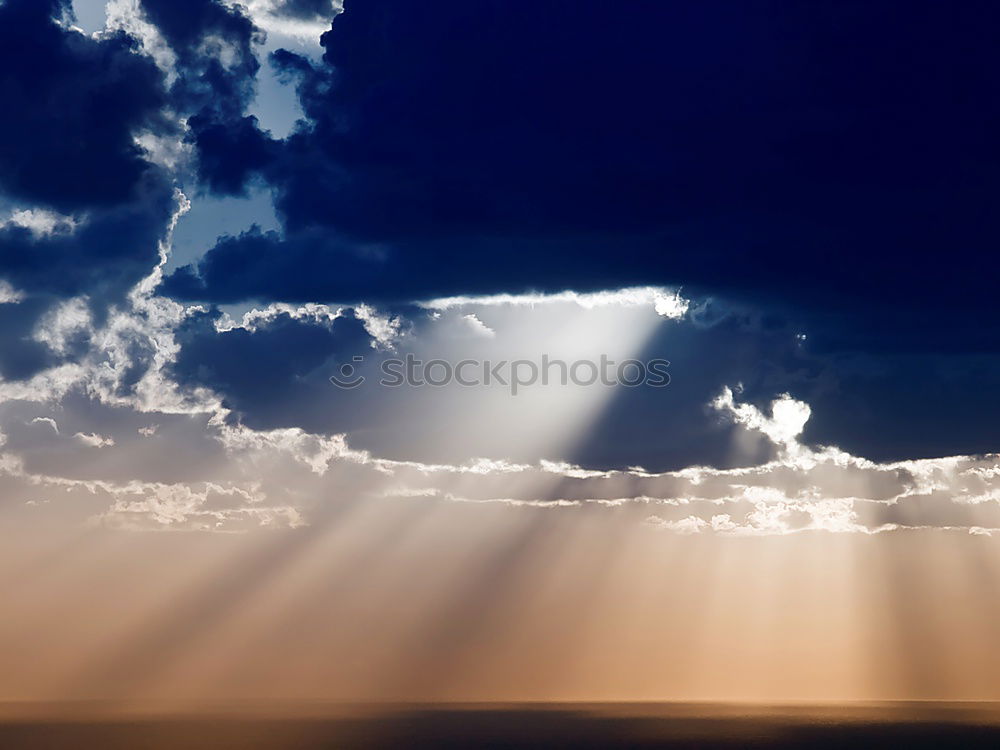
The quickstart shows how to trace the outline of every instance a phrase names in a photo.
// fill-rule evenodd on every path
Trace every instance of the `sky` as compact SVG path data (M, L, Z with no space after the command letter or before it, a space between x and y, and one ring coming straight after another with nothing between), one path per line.
M427 0L0 0L0 491L0 700L273 701L358 700L779 700L1000 699L995 628L1000 577L1000 333L995 302L1000 107L997 12L987 4L848 2L827 3Z

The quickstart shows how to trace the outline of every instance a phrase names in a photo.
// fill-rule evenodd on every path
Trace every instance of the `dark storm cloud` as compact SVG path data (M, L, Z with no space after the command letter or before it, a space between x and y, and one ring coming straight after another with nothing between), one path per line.
M161 176L154 173L134 188L131 200L120 205L92 210L78 227L40 235L27 228L13 224L0 228L0 276L27 293L47 294L62 298L85 294L101 297L103 302L113 302L151 270L158 260L158 241L165 231L174 206L172 192Z
M11 204L65 212L70 216L51 219L49 228L8 221L0 227L0 276L29 301L4 307L5 332L19 331L19 344L3 348L6 371L29 371L28 362L42 363L44 356L19 357L16 352L36 351L39 347L26 339L29 329L54 302L79 295L90 295L95 308L114 303L153 267L158 259L157 243L164 233L173 208L172 190L159 168L149 162L134 140L140 131L159 132L165 127L161 110L167 99L160 72L149 58L137 54L135 41L121 32L97 40L63 27L56 21L68 12L68 3L9 0L0 6L0 99L9 115L0 120L0 187Z
M189 137L195 146L198 157L199 179L213 195L243 196L248 179L273 160L277 145L267 134L259 129L257 118L253 116L222 117L208 108L187 119L190 130Z
M708 405L726 386L739 387L738 399L768 413L772 398L785 391L813 408L802 441L814 447L831 444L874 461L890 461L987 451L1000 413L992 396L1000 387L996 357L886 356L855 355L847 360L814 355L795 337L795 330L748 309L726 309L706 325L704 316L662 325L635 357L644 361L659 358L670 360L671 385L663 389L617 388L587 430L564 446L548 446L541 457L511 439L504 424L452 419L447 430L451 440L429 440L440 428L436 414L474 413L488 394L479 389L374 388L383 356L401 357L412 348L424 361L432 357L435 322L410 309L412 329L394 352L378 353L371 348L371 337L350 313L329 323L280 314L250 330L215 331L212 313L194 319L180 331L181 355L171 374L183 385L209 387L219 393L237 421L258 430L297 427L319 434L346 432L353 447L398 460L460 463L473 455L502 456L518 461L563 460L596 469L642 466L651 471L675 470L696 464L720 468L758 464L774 457L774 444L740 431ZM333 389L327 378L357 354L365 358L355 371L366 376L369 386L353 390ZM464 341L461 355L497 360L502 356L489 339ZM507 411L522 415L522 404L513 398ZM496 336L508 341L511 332L500 328Z
M16 380L26 378L49 366L55 365L59 359L43 343L35 340L30 336L38 320L47 310L50 304L50 300L29 300L17 305L0 305L0 376L7 380Z
M830 354L795 339L793 327L764 319L748 320L744 314L733 312L706 331L687 324L663 331L649 343L642 357L664 356L671 360L672 385L654 395L620 388L570 460L588 466L623 466L627 460L661 471L699 462L718 467L743 464L749 457L735 450L704 407L725 386L740 385L739 400L767 412L769 401L782 392L809 404L812 411L801 442L815 448L832 444L854 455L881 462L987 453L996 449L996 425L1000 419L1000 357L994 354L863 352Z
M306 123L281 143L245 125L210 149L220 166L207 178L235 193L246 180L264 177L274 188L283 231L221 238L198 264L180 269L165 283L166 292L189 300L398 301L454 294L608 288L637 284L680 284L694 300L712 296L767 313L773 325L808 334L809 366L772 366L766 379L720 361L695 400L729 376L748 378L746 397L759 405L784 390L815 405L805 438L882 460L990 450L997 377L991 354L1000 343L993 290L1000 230L994 205L1000 173L997 12L989 5L948 7L932 2L791 4L637 2L612 9L605 3L402 2L354 0L324 34L321 63L281 50L271 60L296 84ZM655 465L664 440L646 400L623 392L577 457L585 463L624 460L610 446L632 443L639 460ZM724 445L707 436L703 455L725 464Z
M264 41L264 36L240 5L226 6L216 0L141 0L146 18L156 26L177 57L175 82L171 88L172 105L187 118L187 140L194 145L198 163L200 180L212 193L222 195L240 195L249 176L271 158L272 141L267 134L260 131L255 117L245 115L246 108L255 94L257 73L260 67L253 45Z
M169 178L134 143L138 132L185 137L194 145L200 181L213 195L239 195L256 179L272 188L282 231L221 236L198 263L178 269L162 287L175 298L220 304L256 300L396 303L445 295L679 284L697 306L709 294L734 306L704 330L689 322L659 344L678 366L671 390L654 404L640 391L620 392L570 458L588 465L726 465L767 455L732 455L730 429L713 423L704 406L725 385L744 384L743 399L760 406L784 390L814 406L804 438L874 458L903 458L995 449L998 326L994 302L1000 70L993 6L843 2L805 5L735 2L554 2L355 0L332 22L321 61L278 50L271 62L296 88L305 118L285 140L275 139L247 114L259 66L254 50L262 35L242 9L213 0L142 0L143 12L177 56L172 85L124 32L90 38L52 20L69 12L58 0L6 0L0 9L0 191L13 208L50 208L74 218L51 232L9 222L0 227L0 275L24 300L0 306L0 376L18 380L78 355L88 342L71 340L58 353L36 338L39 322L65 299L85 295L96 321L152 268L173 207ZM349 316L329 325L285 316L249 330L215 331L210 316L193 318L178 333L181 352L171 372L184 386L210 386L248 426L349 431L353 446L419 455L426 421L391 427L394 395L373 424L363 402L329 390L330 366L371 343L360 322ZM298 18L329 11L329 3L288 1L279 11ZM132 387L150 353L139 348L122 387ZM767 312L751 327L733 321L736 308ZM172 128L164 113L179 114L189 125L185 135Z
M472 245L462 238L444 238L435 241L421 240L410 245L410 252L398 253L398 244L353 240L327 228L312 225L287 236L253 227L237 236L222 236L197 265L179 268L164 285L163 292L187 299L202 299L208 287L214 291L213 302L230 303L246 299L291 301L400 302L402 290L409 296L401 298L423 300L457 293L476 294L525 289L526 256L530 256L531 272L538 279L550 278L555 289L611 288L641 283L645 276L638 268L623 274L613 267L613 248L620 238L605 236L553 236L531 239L514 247L509 239L481 238ZM603 254L607 282L600 285L592 274L566 258Z
M682 283L809 317L819 346L879 348L890 338L905 350L939 346L982 350L998 343L998 328L987 315L993 252L1000 237L993 202L998 174L996 14L989 5L947 7L937 3L845 3L798 6L793 4L636 2L613 10L602 2L366 2L349 2L322 40L326 53L318 66L284 51L273 59L297 78L308 128L293 134L271 154L247 131L220 147L229 180L261 171L276 189L284 236L249 234L214 247L199 267L182 271L166 288L181 297L226 300L253 297L298 299L303 271L323 299L411 298L448 292L605 288L636 283ZM380 252L343 253L344 242L380 247ZM249 143L243 162L234 161L240 140ZM258 282L263 268L275 275L263 290Z
M46 205L65 212L117 204L128 200L150 166L132 138L139 129L160 127L160 113L165 97L161 74L150 59L134 54L135 41L121 32L98 41L59 26L54 20L66 13L70 3L57 0L6 0L0 7L0 102L5 114L0 119L0 187L9 197Z
M133 190L132 200L120 205L92 209L77 226L39 235L27 227L10 224L0 228L0 276L24 297L19 303L0 305L0 375L7 379L25 379L47 367L73 359L84 352L86 341L80 340L57 355L33 337L38 325L59 303L74 297L82 297L95 325L102 325L110 308L123 302L128 291L151 271L159 259L158 243L165 236L175 205L171 188L157 171L151 169Z
M140 132L163 133L167 128L161 111L168 99L161 72L149 58L138 54L135 40L120 32L94 39L57 23L69 14L69 3L37 0L8 0L0 6L0 98L6 115L0 119L0 189L9 207L24 207L35 220L0 223L0 277L18 293L20 303L0 305L0 376L18 380L79 354L86 341L70 341L56 354L34 335L44 316L63 300L83 295L95 322L101 322L109 306L120 303L128 289L150 272L158 260L158 243L166 232L174 206L171 186L160 168L149 162L134 140ZM45 217L44 210L54 210L66 215Z
M637 464L651 471L679 470L687 466L702 465L724 468L757 464L774 458L774 445L767 440L744 437L741 443L734 440L734 426L708 405L727 387L737 387L740 402L751 404L769 414L771 400L783 392L819 394L830 388L832 375L820 360L807 354L787 324L772 324L748 310L730 310L710 326L694 323L690 318L681 323L660 326L636 357L640 360L668 359L671 378L669 386L658 391L640 388L616 388L600 416L582 438L568 460L585 466L624 468Z
M180 331L181 354L171 373L186 387L209 387L219 394L234 420L258 430L298 427L317 434L346 433L352 447L386 458L437 463L461 463L477 455L532 463L544 459L576 462L592 468L623 468L640 464L650 470L680 469L690 465L735 466L759 463L773 457L775 447L765 439L752 439L708 406L727 384L744 383L740 398L768 406L775 393L798 381L812 385L825 375L801 351L789 330L762 331L757 322L732 316L706 329L687 322L663 322L637 358L670 360L671 382L667 388L619 388L583 434L541 448L518 437L536 415L524 395L509 399L501 417L483 406L497 391L487 387L397 388L378 385L389 371L381 369L386 357L402 360L411 353L424 362L447 355L449 341L460 347L461 357L493 362L522 357L537 360L529 343L521 347L516 340L518 328L509 323L497 327L496 337L451 339L465 318L455 311L439 318L410 308L406 335L396 340L394 351L374 351L371 337L350 313L329 323L280 313L250 330L239 328L217 333L210 313L194 320ZM352 365L351 377L364 375L365 383L356 389L335 389L329 380L345 362ZM543 309L523 314L540 316L539 326L556 326ZM600 401L604 389L599 385L588 395ZM443 440L441 415L450 415ZM558 388L550 396L558 403ZM744 434L739 445L733 437Z
M221 116L238 116L254 93L254 77L260 67L253 50L254 42L263 38L241 6L228 7L215 0L142 0L142 7L148 20L156 26L177 57L178 78L171 90L181 111L209 111Z
M919 354L874 356L865 354L839 358L827 367L835 375L834 388L791 388L813 407L813 417L807 425L803 439L814 444L835 444L855 454L881 461L893 461L995 451L997 447L996 426L1000 421L1000 357L995 354L958 354L946 356Z
M338 363L371 351L370 338L360 321L349 315L327 322L299 320L283 313L251 330L238 328L218 333L214 326L215 314L208 313L191 318L177 332L181 353L171 369L172 376L185 385L211 388L222 396L225 407L232 410L233 418L255 429L303 425L306 421L317 427L308 416L322 411L329 418L323 396L334 390L327 379ZM328 433L331 429L329 422L315 431Z

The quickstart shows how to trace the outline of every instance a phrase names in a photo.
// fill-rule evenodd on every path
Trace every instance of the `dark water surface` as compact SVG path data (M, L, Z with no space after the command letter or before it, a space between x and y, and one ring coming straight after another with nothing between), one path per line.
M244 748L264 750L283 748L392 748L583 748L589 750L627 748L848 748L892 747L907 748L1000 748L1000 705L991 703L918 703L855 704L843 706L776 706L704 704L472 704L310 707L201 710L197 713L158 713L93 705L56 706L12 705L0 706L0 747L4 750L64 748L114 750L196 750L212 748Z

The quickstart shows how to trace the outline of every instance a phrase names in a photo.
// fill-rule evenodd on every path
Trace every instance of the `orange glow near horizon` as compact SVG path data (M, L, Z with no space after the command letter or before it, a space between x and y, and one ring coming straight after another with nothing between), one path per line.
M52 559L30 559L36 542L23 534L2 552L4 616L1 625L0 701L102 700L200 705L230 701L842 701L908 699L983 700L1000 698L992 638L997 582L984 573L998 562L992 542L914 532L876 538L809 534L778 538L669 537L646 527L534 508L476 508L474 512L388 503L331 520L330 528L218 538L196 533L127 537L100 532L81 537ZM307 555L295 552L315 534Z

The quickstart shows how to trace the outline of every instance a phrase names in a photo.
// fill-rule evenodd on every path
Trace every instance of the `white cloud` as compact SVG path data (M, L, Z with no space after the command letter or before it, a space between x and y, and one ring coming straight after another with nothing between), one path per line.
M46 424L50 426L56 435L60 434L57 422L53 419L49 417L36 417L31 420L31 424Z
M255 25L269 33L289 37L300 42L318 43L320 35L330 28L332 18L304 19L293 18L279 12L282 3L278 0L221 0L227 6L241 5L246 8ZM334 5L334 15L340 12L343 3L337 1Z
M457 296L433 299L419 303L424 308L441 311L456 308L475 306L485 307L494 306L538 306L562 303L571 303L586 309L614 306L625 307L652 306L658 315L674 319L682 318L688 310L689 302L676 291L658 287L634 287L617 290L583 293L571 291L545 294L501 294L478 296Z
M19 303L24 300L25 296L23 292L14 288L6 279L0 279L0 304L14 304Z
M225 425L221 412L216 422L219 439L230 453L269 453L274 452L287 454L314 473L321 476L326 473L331 463L336 459L358 463L369 463L373 460L367 452L350 450L344 435L323 436L311 434L299 428L289 428L264 431L256 431L241 425L235 426Z
M568 477L580 479L599 478L597 477L606 478L611 476L611 472L584 469L565 462L555 462L542 459L540 462L540 466L543 471Z
M96 433L88 433L78 432L73 436L79 441L88 446L98 448L113 447L115 443L114 439L108 436L104 436Z
M0 305L13 305L24 301L24 292L14 288L8 280L4 279L0 279Z
M112 488L113 502L109 510L91 520L95 523L113 528L137 531L160 530L196 530L222 532L240 532L255 528L294 528L304 525L299 510L289 506L269 506L255 487L223 486L212 483L205 483L197 487L186 485L136 484Z
M380 313L370 306L361 304L354 309L356 317L361 320L366 331L372 338L372 347L378 349L392 349L395 341L399 336L401 325L399 318L394 316L390 316Z
M106 29L104 33L114 33L120 29L139 41L142 51L149 55L166 74L168 84L172 84L176 77L176 56L154 25L146 21L140 6L140 0L110 0L106 7Z
M66 353L69 342L81 336L92 333L92 317L85 298L77 297L65 301L43 317L34 331L35 340L46 344L50 349L59 354Z
M252 308L244 313L238 323L227 312L215 321L215 329L219 332L225 332L240 328L253 332L283 316L296 320L328 325L345 314L343 308L333 307L323 304L311 303L299 306L282 303L272 303L262 308Z
M796 447L795 439L801 434L811 414L810 407L803 402L794 400L786 394L771 403L771 417L767 416L751 404L736 404L732 390L726 386L720 396L715 399L711 405L718 410L730 414L734 421L752 430L760 431L766 435L775 443L790 448Z
M174 483L89 481L29 474L18 456L0 452L0 474L16 475L37 489L84 491L108 499L108 509L98 521L122 529L193 528L222 531L309 524L311 509L323 497L346 493L431 503L502 504L513 508L594 513L612 512L672 533L747 536L777 536L807 532L877 534L909 529L988 535L1000 527L1000 456L965 457L880 464L829 449L811 450L788 437L790 430L772 429L782 420L760 415L747 421L757 429L792 444L780 457L762 465L729 469L695 467L664 473L588 469L564 462L541 461L535 465L483 458L459 464L431 464L382 458L351 448L345 435L321 436L295 428L261 431L227 423L224 411L219 411L207 427L225 447L229 462L218 467L219 481ZM113 440L96 431L73 436L88 447L111 446ZM31 420L48 424L48 416Z
M496 332L488 326L473 313L462 315L462 318L468 325L474 335L491 339L496 337Z
M11 226L27 229L37 237L43 237L55 234L70 233L74 231L78 222L74 217L61 214L46 209L26 209L22 210L15 210L7 219L0 221L0 228Z

